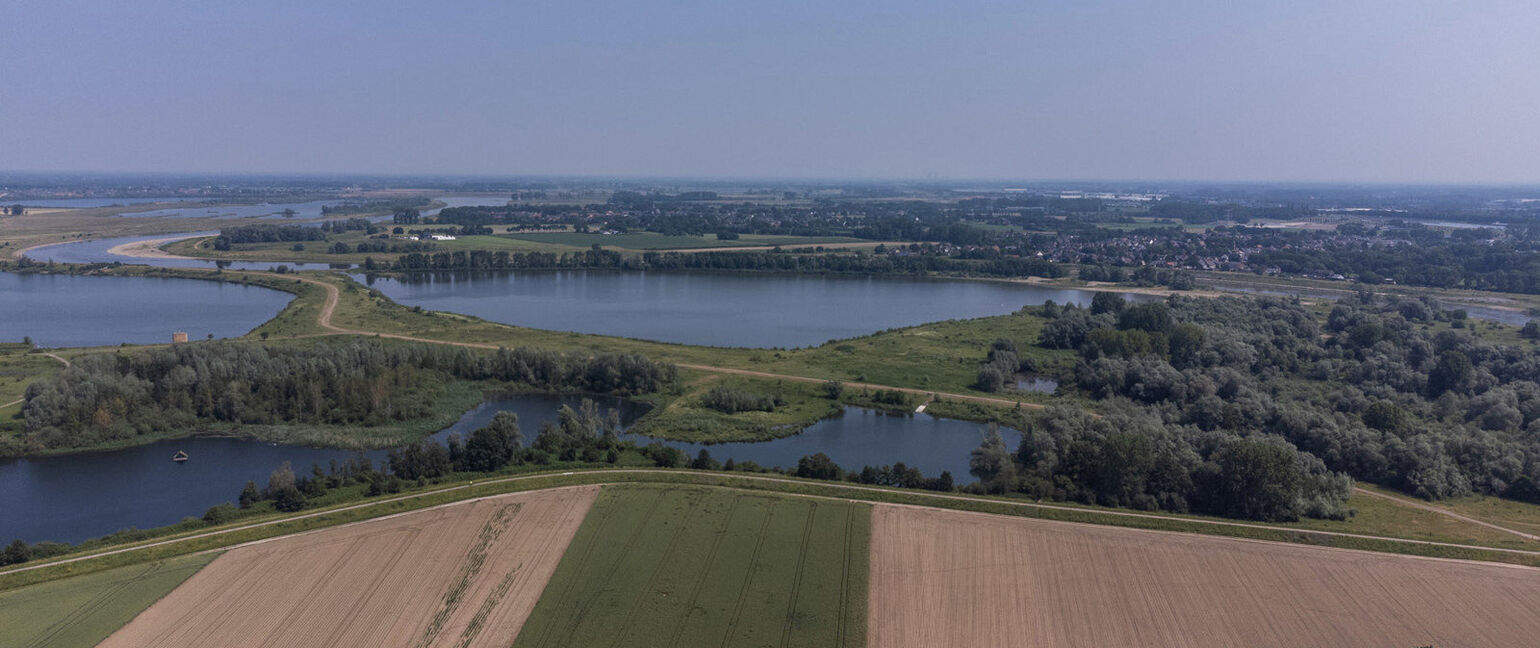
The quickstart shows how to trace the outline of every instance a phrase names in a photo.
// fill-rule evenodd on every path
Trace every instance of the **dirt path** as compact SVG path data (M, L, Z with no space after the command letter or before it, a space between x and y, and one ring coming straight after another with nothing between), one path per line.
M7 408L24 402L26 398L21 398L4 404L0 404L0 409Z
M1257 529L1328 538L1348 538L1386 541L1404 544L1496 552L1513 555L1540 557L1540 550L1525 550L1341 532L1312 530L1238 521L1199 519L1158 514L1113 510L1088 509L1067 505L993 499L959 494L935 493L833 482L819 484L828 488L854 492L893 493L935 500L988 503L1015 508L1098 514L1122 518L1180 522L1219 528L1238 528ZM577 474L574 470L560 473L542 473L476 481L448 487L322 510L224 529L126 547L99 551L75 557L1 570L0 576L197 540L290 523L294 521L463 490L479 485L498 484ZM638 468L584 471L585 474L677 474L681 471ZM732 474L734 478L756 481L801 484L806 481L766 475ZM1208 535L1195 532L1162 532L1203 537ZM1289 546L1293 543L1260 540L1249 541ZM629 482L600 482L594 485L615 485ZM1085 523L1085 527L1092 528L1105 525ZM1336 549L1340 551L1366 552L1353 549ZM1462 560L1457 562L1486 563ZM368 520L348 524L362 524Z
M71 366L71 362L68 360L53 353L49 352L40 354L49 357L63 364L63 366L67 368Z
M1416 500L1377 492L1359 487L1355 487L1355 492L1364 495L1396 502L1401 505L1443 515L1454 519L1511 534L1532 541L1540 541L1540 535L1531 534L1477 519L1440 507Z
M318 326L337 333L372 336L409 341L484 349L497 349L500 345L440 340L405 335L349 329L334 325L331 321L340 297L340 291L335 284L296 276L301 281L322 286L328 293L318 316ZM1040 404L1026 403L1005 399L865 383L847 383L846 387L892 390L933 399L937 397L1007 407L1021 406L1029 408L1043 408ZM763 372L697 364L675 363L678 367L715 373L808 383L825 383L830 379Z

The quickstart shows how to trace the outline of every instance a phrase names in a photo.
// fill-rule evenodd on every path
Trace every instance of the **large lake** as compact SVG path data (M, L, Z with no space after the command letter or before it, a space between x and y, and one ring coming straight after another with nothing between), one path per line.
M881 330L943 320L1007 314L1049 300L1087 305L1094 293L1007 282L875 277L763 274L559 271L553 272L441 273L395 278L355 276L400 304L475 316L492 321L534 328L618 336L695 345L773 348L791 348L820 345L826 341L867 335Z
M243 484L250 479L261 485L279 464L290 461L297 472L308 472L310 465L346 461L355 451L288 446L230 438L188 438L118 450L0 461L0 543L14 539L76 542L130 527L147 528L172 524L188 516L198 516L211 506L235 500ZM927 415L894 416L848 407L843 416L819 422L799 435L767 442L713 445L666 442L693 455L703 446L717 459L752 460L766 467L793 466L804 455L822 452L847 469L904 462L932 477L949 470L958 484L973 481L968 472L968 454L979 444L986 428L981 424L934 418ZM498 410L516 411L527 442L532 441L543 422L553 420L560 405L578 405L580 396L527 395L491 400L467 412L457 423L434 436L441 441L451 433L465 434L486 424ZM599 402L620 409L627 425L638 412L611 398ZM1019 444L1020 433L1002 429L1009 448ZM186 451L192 459L180 465L169 460L177 450ZM378 468L386 456L382 450L366 452ZM653 440L628 434L626 438L645 444Z
M36 344L45 347L95 346L170 342L172 332L181 331L195 339L238 337L272 318L292 299L290 294L261 287L187 279L18 274L0 272L0 342L16 342L29 335Z

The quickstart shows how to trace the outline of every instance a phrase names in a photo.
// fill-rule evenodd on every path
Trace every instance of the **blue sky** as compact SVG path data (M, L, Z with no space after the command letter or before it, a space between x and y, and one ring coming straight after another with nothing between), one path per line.
M0 170L427 173L896 178L1295 180L1423 182L1540 182L1540 11L1530 2L1313 1L1273 2L910 2L905 0L820 2L513 2L11 1L0 16Z

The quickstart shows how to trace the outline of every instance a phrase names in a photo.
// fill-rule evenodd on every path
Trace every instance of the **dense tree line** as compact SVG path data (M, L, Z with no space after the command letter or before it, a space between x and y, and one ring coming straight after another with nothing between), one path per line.
M351 231L363 231L370 234L378 232L380 228L367 219L354 217L345 220L327 221L323 222L317 227L324 233L334 233L339 234Z
M450 379L514 383L535 388L621 394L653 392L674 378L675 368L632 354L575 355L524 348L483 353L435 345L386 345L369 339L300 347L280 347L238 342L186 344L140 352L84 356L58 374L29 385L22 409L26 429L19 442L32 449L77 447L211 424L344 424L372 426L426 416L438 384Z
M949 471L943 471L937 478L928 478L918 469L899 462L892 465L874 466L867 465L858 471L847 471L822 452L800 457L796 467L787 473L798 477L823 480L840 480L873 485L943 491L951 491L955 488L954 479Z
M326 234L320 228L296 225L256 224L221 229L220 234L214 238L213 245L216 250L230 250L232 245L254 243L322 241L326 239Z
M1073 387L1100 402L1106 416L1095 419L1059 409L1025 423L1029 436L1006 467L997 448L988 453L999 467L982 473L990 487L1056 497L1272 519L1339 514L1345 476L1398 488L1421 497L1438 498L1480 493L1540 502L1540 355L1535 349L1489 343L1464 328L1460 314L1442 311L1429 301L1358 294L1336 304L1323 324L1294 299L1185 299L1131 306L1107 299L1089 309L1048 305L1040 311L1051 320L1042 329L1041 345L1080 351ZM1227 473L1227 466L1272 475L1256 487L1288 487L1289 497L1273 492L1260 503L1223 489L1245 484L1244 473ZM1114 473L1135 476L1134 481L1107 478Z
M987 260L956 259L936 256L801 254L769 252L749 252L645 253L636 258L596 247L582 252L564 253L489 251L478 250L405 255L392 262L367 261L366 269L409 271L535 269L713 270L854 274L906 274L953 273L1000 277L1061 277L1064 271L1056 264L1032 258L1003 258Z
M785 404L784 399L778 394L774 395L718 386L709 390L700 397L702 405L711 409L730 414L749 411L759 411L770 412Z

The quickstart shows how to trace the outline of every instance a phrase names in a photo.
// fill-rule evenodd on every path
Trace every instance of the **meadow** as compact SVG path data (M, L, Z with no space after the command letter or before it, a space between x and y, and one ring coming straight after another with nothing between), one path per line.
M0 592L0 648L31 646L76 646L95 645L178 586L215 558L215 552L176 557L47 582L24 589Z

